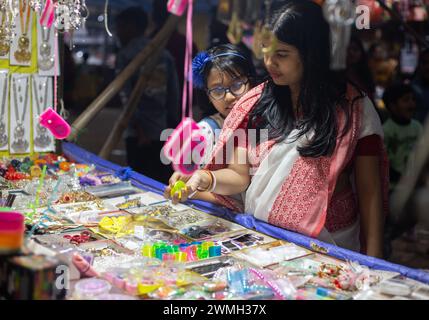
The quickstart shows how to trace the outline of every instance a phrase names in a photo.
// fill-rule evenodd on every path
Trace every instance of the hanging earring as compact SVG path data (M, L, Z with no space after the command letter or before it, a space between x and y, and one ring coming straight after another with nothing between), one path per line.
M255 57L260 60L263 59L262 44L262 28L263 22L261 21L257 21L255 25L253 36L253 42L252 51Z
M243 30L241 24L241 22L238 16L237 12L233 12L231 21L227 32L227 36L231 43L235 45L239 44L241 42L243 35Z
M277 49L278 41L276 37L270 29L269 24L271 13L271 6L272 0L265 0L265 21L263 27L261 22L258 23L255 29L256 35L256 55L262 58L264 54L271 54Z

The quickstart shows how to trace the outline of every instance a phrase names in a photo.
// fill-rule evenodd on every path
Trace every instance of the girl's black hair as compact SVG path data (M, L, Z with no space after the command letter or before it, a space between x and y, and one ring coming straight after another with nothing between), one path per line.
M336 76L330 69L331 56L330 43L330 28L323 15L321 7L312 1L304 0L291 0L272 15L270 26L271 30L279 41L297 47L304 67L298 100L297 111L294 110L289 86L278 86L272 80L268 79L262 96L250 114L249 128L268 129L269 140L284 141L293 129L298 129L297 139L302 136L314 131L314 135L307 145L301 146L297 149L302 157L318 157L331 155L335 149L338 132L337 114L338 106L344 110L346 115L346 131L350 126L350 114L346 97L346 81L338 82Z
M226 44L212 47L207 52L213 59L205 64L202 73L205 88L196 91L196 101L203 113L203 117L206 117L218 113L210 101L207 95L207 79L212 69L215 68L219 70L233 78L247 77L249 80L251 88L257 85L258 82L254 65L251 57L243 50L239 47L231 44ZM215 56L223 55L219 57Z

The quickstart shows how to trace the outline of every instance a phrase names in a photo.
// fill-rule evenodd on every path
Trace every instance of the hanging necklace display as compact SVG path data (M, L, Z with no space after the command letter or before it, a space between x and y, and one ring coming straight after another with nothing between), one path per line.
M355 6L351 0L326 0L323 6L324 14L327 21L329 22L331 30L331 70L343 70L346 68L347 50L351 35L351 28L353 23L355 22L356 14Z
M70 48L73 49L74 48L73 39L74 31L79 29L83 26L84 28L86 20L89 16L89 11L86 5L86 0L59 0L55 8L55 27L58 31L62 33L67 32L69 35L70 44Z
M28 34L30 24L31 16L31 8L26 0L20 0L19 12L21 31L21 35L18 40L18 50L14 54L15 59L19 63L29 63L31 59L31 53L30 48L31 43L29 33ZM24 18L25 15L25 20Z
M33 87L34 97L33 101L35 101L36 108L36 112L32 114L37 113L36 117L39 117L45 109L44 106L47 106L48 100L49 79L48 76L42 85L41 77L39 83L37 83L36 79L37 78L33 77ZM49 133L47 128L40 125L40 123L36 123L36 132L34 142L35 147L45 150L45 149L51 145L52 139ZM43 96L38 95L40 91L45 92Z
M3 83L3 87L1 100L0 113L0 149L5 149L3 148L7 147L8 142L7 125L7 120L8 118L6 113L7 109L8 84L8 74L3 72L2 76L4 76Z
M14 102L14 106L16 125L14 131L14 135L13 142L11 146L13 150L17 153L22 154L27 153L29 147L29 143L25 137L26 134L25 129L25 119L27 112L28 107L29 85L28 77L27 79L25 87L24 100L21 94L18 100L18 94L22 91L21 86L17 90L16 79L17 78L13 78L12 84L13 90ZM18 101L21 105L23 102L23 110L20 117L18 105Z
M56 29L60 32L70 32L79 29L85 22L89 15L89 12L85 0L58 0L55 10L56 19L55 20L55 25Z
M10 39L7 30L6 19L8 14L7 10L2 13L1 25L0 30L0 57L6 56L9 54L10 48Z
M38 65L39 69L43 71L47 71L51 70L54 66L55 61L52 52L52 47L50 42L51 36L51 28L43 27L45 26L40 26L41 34L41 43L39 47L39 52Z

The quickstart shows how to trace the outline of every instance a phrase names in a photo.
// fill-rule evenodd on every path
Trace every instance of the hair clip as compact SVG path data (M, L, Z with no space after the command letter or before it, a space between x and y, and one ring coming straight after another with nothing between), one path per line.
M204 88L204 79L202 74L205 67L206 63L212 60L211 56L206 52L205 51L197 54L197 55L193 60L192 65L193 75L193 79L194 87L200 89Z

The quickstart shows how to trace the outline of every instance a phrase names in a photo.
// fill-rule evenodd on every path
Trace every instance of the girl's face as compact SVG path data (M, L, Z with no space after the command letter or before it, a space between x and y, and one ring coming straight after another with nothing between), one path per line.
M250 84L248 78L244 76L236 78L231 77L228 73L223 72L213 67L207 78L207 93L211 102L218 112L225 118L227 117L238 100L250 90Z
M298 49L291 45L278 41L278 43L275 52L265 54L264 59L265 65L271 77L276 85L285 86L285 85L292 86L299 86L303 76L303 64ZM263 47L267 47L269 43L262 43Z

